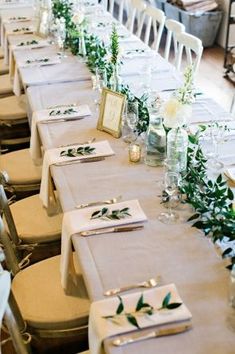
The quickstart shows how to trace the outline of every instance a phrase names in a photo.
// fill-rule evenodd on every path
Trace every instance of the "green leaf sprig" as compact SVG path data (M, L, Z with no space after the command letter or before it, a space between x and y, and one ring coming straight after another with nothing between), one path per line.
M13 32L29 31L30 31L30 28L28 27L21 27L23 28L19 28L13 29Z
M98 210L92 213L91 218L91 219L95 219L110 220L120 220L131 216L130 212L129 214L129 209L130 208L126 207L122 209L118 209L110 211L108 208L105 207L100 210Z
M19 43L17 46L24 46L38 44L38 41L34 40L30 41L28 41Z
M171 297L171 292L167 293L163 300L160 308L155 308L151 305L145 302L144 301L143 293L138 300L134 311L130 312L126 312L122 298L118 295L119 303L119 304L114 315L103 316L103 318L110 320L111 320L115 323L116 320L122 316L126 317L127 321L132 325L137 328L140 329L140 327L138 321L138 316L150 316L158 312L158 311L167 310L173 310L181 306L182 304L183 303L174 302L170 303Z
M64 150L60 152L60 156L74 157L81 156L91 155L94 154L96 149L94 147L86 146L80 146L82 147L74 148L70 148L66 150Z
M110 49L111 53L111 63L115 66L119 61L119 38L115 24L114 24L112 29L111 38L110 37L111 41Z
M49 58L41 58L43 59L39 59L27 60L26 61L27 64L36 63L45 63L49 62Z
M55 110L55 109L50 111L49 114L49 116L67 115L72 114L78 112L73 108L67 108L69 109L61 110Z

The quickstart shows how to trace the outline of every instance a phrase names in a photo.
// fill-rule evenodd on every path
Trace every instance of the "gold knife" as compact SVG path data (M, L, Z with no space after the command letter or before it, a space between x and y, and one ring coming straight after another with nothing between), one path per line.
M58 162L51 164L54 166L64 166L76 163L88 163L93 162L104 161L105 159L105 157L101 157L97 156L98 157L90 157L85 159L77 158L72 159L74 160L69 160Z
M179 325L175 327L161 328L154 331L148 332L147 334L135 333L135 334L121 337L117 338L111 343L116 346L123 346L127 344L135 343L140 341L157 337L176 334L189 330L192 326L192 325L189 321L189 323L181 325Z
M145 226L141 225L132 225L128 226L112 227L109 228L97 229L80 232L80 235L84 237L89 236L103 234L107 233L120 232L125 232L139 230L143 228Z

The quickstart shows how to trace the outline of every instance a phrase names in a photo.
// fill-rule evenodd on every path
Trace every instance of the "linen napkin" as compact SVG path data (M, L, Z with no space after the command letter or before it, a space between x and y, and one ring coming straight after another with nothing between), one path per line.
M139 200L131 200L129 201L121 202L108 206L108 211L119 210L128 207L130 216L120 219L91 219L91 215L98 210L102 210L102 208L107 207L107 205L96 206L68 212L64 214L62 225L61 254L61 279L62 287L66 290L68 287L68 276L73 274L72 257L72 253L71 236L82 231L93 230L102 228L111 227L144 221L148 220L142 209L138 201Z
M13 91L16 96L20 96L21 94L22 85L19 73L19 68L24 68L38 66L46 66L50 65L59 64L61 61L59 57L52 57L44 56L46 57L38 58L30 58L27 60L22 61L18 61L15 70L13 85Z
M66 106L57 107L53 109L46 109L33 112L31 128L30 149L30 153L35 165L41 165L42 161L41 142L37 127L37 123L44 121L56 121L62 119L75 119L79 117L84 117L92 115L90 109L88 105L81 105L77 106L70 106L64 107ZM72 108L73 112L67 112ZM57 113L60 112L60 114Z
M165 296L170 292L171 294L170 304L172 302L182 303L182 305L175 309L171 310L160 310L150 316L138 316L137 319L139 326L144 329L149 327L153 328L162 325L176 323L184 321L188 321L193 317L181 298L174 283L164 286L151 289L121 296L125 307L126 312L133 312L142 293L144 297L144 302L149 304L155 308L159 309ZM121 324L115 324L110 320L103 318L103 316L114 315L119 303L119 299L116 297L93 302L91 305L89 319L89 347L91 354L104 354L103 341L107 338L116 335L136 330L137 329L124 318Z
M52 186L52 179L50 171L50 166L56 163L59 163L77 161L93 157L104 157L114 155L114 153L108 142L109 141L102 141L84 145L74 145L69 147L69 149L88 146L95 149L92 154L75 156L77 157L60 156L60 153L68 148L65 147L61 148L56 148L47 150L44 155L42 171L42 175L40 193L40 197L43 203L44 207L48 208L51 204L50 203L54 204L56 199L54 193Z
M50 45L47 40L46 40L30 39L32 40L24 41L20 41L19 43L12 45L10 45L9 50L9 73L11 77L14 77L16 62L15 64L15 59L13 53L14 50L18 50L33 49L41 48L50 46ZM35 41L36 43L33 42Z

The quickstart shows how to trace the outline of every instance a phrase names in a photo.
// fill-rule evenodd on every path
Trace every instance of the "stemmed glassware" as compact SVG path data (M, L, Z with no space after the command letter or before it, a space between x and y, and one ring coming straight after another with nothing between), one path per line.
M167 211L160 214L158 218L160 221L166 224L173 224L177 222L179 218L179 215L174 211L172 209L173 198L178 195L179 191L178 189L179 187L179 182L180 178L179 177L179 173L167 170L165 173L164 178L164 191L167 196L168 201L167 202Z
M219 145L223 143L224 141L226 129L226 124L224 123L214 121L212 122L211 122L208 128L202 136L201 136L200 140L200 144L205 155L208 159L208 164L207 162L208 167L212 169L213 170L220 170L224 165L219 159Z
M93 89L97 94L95 100L95 104L99 106L101 94L103 88L107 87L107 73L105 68L98 68L97 66L95 74L93 77Z
M58 46L61 52L60 51L60 56L64 58L68 57L67 56L65 53L65 47L66 33L66 29L65 24L63 24L61 23L56 32L56 37Z
M131 143L137 139L137 133L136 129L138 121L138 103L139 102L136 101L132 102L126 102L126 105L124 111L122 123L122 136L124 141L128 143Z

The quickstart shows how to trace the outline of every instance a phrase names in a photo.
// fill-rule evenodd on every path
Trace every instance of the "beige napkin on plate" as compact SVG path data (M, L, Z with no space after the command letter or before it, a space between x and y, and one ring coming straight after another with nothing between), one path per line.
M58 64L62 62L61 61L59 57L55 56L56 57L50 57L46 56L42 58L30 58L28 59L33 61L31 63L27 63L27 60L22 61L18 61L16 66L15 68L13 84L13 91L16 96L20 96L21 94L22 84L21 79L19 73L19 68L24 68L37 66L38 67ZM39 60L44 58L48 58L50 60L46 62L37 62L34 60Z
M73 267L71 265L72 257L72 253L71 236L75 234L83 231L99 229L108 227L112 227L122 225L130 224L148 220L142 209L137 199L128 201L117 203L109 206L105 205L96 206L68 212L64 214L62 226L61 253L61 279L62 287L66 290L68 287L68 280L69 272L72 276L73 271ZM116 220L91 219L91 215L92 215L94 211L100 210L104 207L108 207L109 211L125 208L125 207L129 207L129 212L131 216L122 219Z
M56 163L70 162L77 161L79 164L79 160L88 159L92 157L104 157L114 155L114 153L108 142L109 141L102 141L84 145L77 145L69 146L69 149L88 146L95 149L94 153L87 155L82 155L75 157L60 156L61 151L64 151L68 149L68 147L50 149L45 152L43 160L42 177L41 182L40 195L39 195L42 201L45 208L49 208L52 201L53 205L56 199L53 190L52 185L52 179L50 170L50 166Z
M90 109L88 105L81 105L77 106L70 106L66 107L64 106L58 107L51 109L46 109L33 112L31 128L30 149L30 153L35 165L41 165L42 163L41 141L37 127L37 123L44 121L54 121L62 119L75 119L79 117L84 117L92 115ZM50 113L56 112L60 111L64 114L54 115L50 115ZM76 111L69 114L66 111L71 108Z
M139 298L143 294L145 302L156 308L160 308L163 300L168 293L171 293L170 303L175 302L183 303L180 307L172 310L164 310L158 311L150 316L138 316L137 319L138 323L141 328L153 328L157 326L185 321L189 321L192 317L191 313L182 301L175 285L173 284L167 285L133 293L121 296L125 307L125 312L130 312L134 311ZM121 324L114 324L111 320L104 319L103 316L114 315L119 303L119 299L116 297L110 298L93 302L91 305L89 319L89 348L91 354L104 354L103 341L107 338L116 335L128 332L135 331L137 328L132 325L123 317Z
M36 44L25 44L28 43L25 41L20 41L19 44L11 45L10 44L9 51L9 73L11 77L14 77L15 68L16 66L14 57L13 52L15 50L20 50L33 49L46 47L50 45L47 40L41 40L35 39L37 42ZM26 45L18 45L21 43L26 43L24 44ZM29 42L31 42L33 39L32 39L28 41Z

